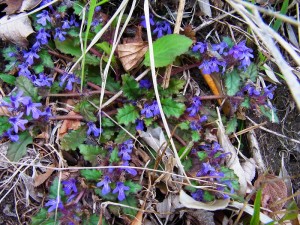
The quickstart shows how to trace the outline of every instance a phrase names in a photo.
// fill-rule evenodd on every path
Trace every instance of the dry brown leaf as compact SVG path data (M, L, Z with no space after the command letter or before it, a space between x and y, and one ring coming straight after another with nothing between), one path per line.
M133 39L124 39L124 43L117 46L117 52L119 56L119 58L123 66L126 71L129 71L137 67L143 59L143 58L145 54L148 49L148 44L142 40L141 35L141 28L139 25L136 35Z
M251 193L253 189L253 186L251 182L254 179L256 171L256 167L255 162L253 158L251 158L245 162L244 161L241 165L244 171L245 171L245 175L247 183L248 183L247 188L247 193Z
M239 179L240 188L239 193L240 195L244 196L247 190L247 183L246 178L244 173L245 173L239 161L238 155L236 150L225 133L225 129L221 120L220 112L218 111L219 118L218 125L218 130L217 134L219 141L220 144L224 150L225 153L230 153L229 157L226 158L226 163L229 168L232 169Z
M59 137L61 138L66 134L67 134L69 130L77 130L80 126L80 120L64 120L61 127L60 128L59 133ZM68 113L68 117L69 116L80 115L78 114L73 111L72 111Z
M287 198L287 188L284 181L276 176L272 174L264 174L259 176L257 180L255 181L254 185L256 188L261 187L263 188L262 191L261 207L267 208L273 211L277 211L281 209L284 206L285 202L283 202L279 203L280 200Z
M29 10L37 6L41 1L42 0L0 0L0 4L5 4L8 6L2 11L4 12L8 15L10 15L19 12L24 12L25 10Z
M144 212L143 211L145 207L145 203L141 206L141 210L139 211L138 212L135 217L131 223L131 225L142 225L143 223L142 224L143 216Z
M191 224L211 225L215 225L214 213L210 212L206 210L203 210L200 209L196 210L188 210L186 213L186 217L191 220Z
M21 14L10 16L10 18L7 17L9 16L5 16L0 19L0 38L4 41L9 41L15 44L20 46L25 47L28 45L27 36L34 32L32 28L30 19L28 17L25 13L21 13Z
M35 176L34 181L34 187L36 187L44 183L51 175L54 171L53 169L48 168L45 173ZM50 164L52 165L49 165L49 167L53 167L53 168L55 167L54 164Z
M15 13L21 8L23 0L1 0L0 3L1 4L5 4L8 6L2 11L4 12L8 15L14 14Z
M189 24L190 25L186 25L184 28L184 31L180 33L184 33L183 34L191 39L196 42L196 33L193 29L193 27Z

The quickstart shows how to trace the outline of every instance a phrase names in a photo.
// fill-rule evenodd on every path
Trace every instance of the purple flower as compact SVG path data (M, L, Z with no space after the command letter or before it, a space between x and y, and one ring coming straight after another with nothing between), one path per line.
M88 126L87 135L90 135L92 132L96 138L97 137L102 133L102 129L101 128L97 128L95 124L96 123L90 122L87 123Z
M51 86L53 82L53 78L51 78L47 77L44 73L40 73L39 76L40 77L34 80L36 81L32 82L37 86L40 87L48 86L46 87L51 87Z
M28 52L24 51L24 55L22 56L26 59L26 63L29 65L33 65L34 61L34 58L38 59L39 58L40 58L38 54L37 54L35 49L32 49Z
M136 128L137 132L138 130L143 131L145 127L144 125L144 121L139 119L136 119L135 124L136 122Z
M150 80L148 79L142 79L141 81L140 79L139 86L141 88L143 88L148 89L152 87L152 84Z
M50 206L48 210L48 212L51 212L55 210L56 208L63 209L64 207L59 196L55 199L50 199L45 205L46 207Z
M76 180L73 178L71 178L71 179L63 181L62 180L63 188L63 189L66 195L70 195L72 192L77 193Z
M123 170L127 172L133 176L136 176L137 175L137 171L135 169L131 168L123 168ZM128 161L124 161L122 165L123 166L129 166L129 162Z
M200 51L198 52L203 53L207 51L207 43L203 42L205 43L201 42L197 42L196 45L193 46L192 51L195 52Z
M210 165L209 161L208 163L203 163L202 166L201 170L196 174L197 177L204 176L211 176L215 177L211 179L217 179L215 180L220 181L220 178L223 177L224 177L224 173L216 171L216 169Z
M20 113L16 116L15 117L11 117L9 120L9 123L13 125L14 132L17 133L18 133L19 128L21 128L23 130L27 129L25 128L25 124L28 123L28 120L21 119L22 115L23 117L23 112Z
M130 139L124 142L120 145L119 146L119 151L118 156L122 156L122 160L126 161L131 159L130 152L131 154L134 146L133 143L134 142Z
M226 62L224 61L220 61L215 57L214 57L209 60L202 60L204 61L200 64L199 69L202 69L202 72L205 74L210 74L214 72L218 72L220 71L219 66L222 66L223 68L223 73L225 70Z
M76 27L80 26L78 25L80 24L76 22L76 18L75 15L71 15L69 22L69 23L72 27L74 25Z
M63 36L67 34L67 33L59 28L55 28L55 32L54 39L59 39L60 42L61 40L61 42L65 40L66 38Z
M48 20L48 22L51 22L51 19L49 15L49 12L45 10L43 10L42 13L36 15L38 16L35 17L39 18L37 21L37 23L41 24L42 26L46 26Z
M19 72L18 71L19 76L31 77L29 76L31 76L31 72L29 71L28 66L29 66L28 63L25 62L23 63L19 65L18 64Z
M235 45L230 49L228 53L234 57L236 59L241 61L241 67L244 68L245 68L250 65L251 61L250 62L250 58L253 58L253 54L250 54L254 51L253 50L249 48L245 45L246 41L241 41L239 44Z
M141 114L145 116L147 118L149 118L160 115L160 113L157 102L155 99L152 103L153 104L149 104L145 103L144 107L141 111Z
M159 38L167 34L171 34L172 33L170 25L171 24L166 21L159 21L155 23L156 27L153 31L153 34L157 34L157 38Z
M249 95L249 96L253 97L260 96L260 91L257 90L253 85L249 84L247 84L242 90L243 92L247 91Z
M97 187L101 187L103 186L102 190L102 194L105 195L109 193L110 193L111 189L109 185L111 182L110 178L107 176L106 175L102 181L97 183Z
M225 49L229 47L228 46L226 42L222 42L218 44L214 44L213 43L212 48L214 51L218 51L219 54L223 54Z
M101 6L96 6L94 10L96 11L94 12L100 12L101 8Z
M203 191L200 189L197 190L190 195L197 201L201 201L201 203L204 199L203 195L204 195Z
M123 182L117 182L116 187L113 191L113 195L114 194L118 193L118 199L119 201L123 201L124 200L126 196L125 197L125 192L123 191L128 191L130 189L127 185L126 187Z
M93 20L91 24L91 26L95 27L99 25L102 21L102 19L96 19L98 18L94 19Z
M193 101L191 107L187 108L186 111L191 113L188 115L192 117L196 116L196 115L199 111L199 109L202 104L200 98L201 97L196 97L198 96L192 98Z
M19 136L16 134L12 134L13 130L11 129L7 130L3 135L3 136L7 136L12 142L17 142L19 140Z
M199 120L200 123L206 122L208 119L206 115L203 115Z
M26 105L26 115L29 116L31 111L32 115L32 116L34 119L38 119L41 116L42 112L36 107L40 107L43 105L40 103L33 103L30 99Z
M195 131L198 130L202 129L202 127L200 123L198 122L200 121L192 121L190 124L190 128Z
M65 89L71 91L73 88L73 83L81 84L80 83L80 79L73 74L64 73L59 84L61 88L63 86L66 81L67 81L67 84Z
M47 107L45 111L40 114L40 116L43 116L46 120L47 122L52 115L51 110L51 108L49 107Z
M64 21L63 19L62 29L69 29L70 27L70 23L66 18Z
M46 32L47 31L43 28L39 30L36 36L36 38L40 43L44 45L47 44L48 44L48 38L51 36Z
M23 95L23 91L21 89L16 95L12 95L10 96L10 100L11 106L15 109L17 109L19 106L21 102L24 105L28 104L28 103L31 99L30 97L26 96L21 96Z
M141 16L142 21L141 21L140 25L144 28L146 28L146 23L145 16ZM153 26L155 23L153 19L154 18L153 14L150 14L150 19L149 17L150 22L150 26L151 24Z
M268 85L268 86L264 88L264 94L262 94L270 99L273 99L274 95L273 93L274 91L277 87L276 86Z

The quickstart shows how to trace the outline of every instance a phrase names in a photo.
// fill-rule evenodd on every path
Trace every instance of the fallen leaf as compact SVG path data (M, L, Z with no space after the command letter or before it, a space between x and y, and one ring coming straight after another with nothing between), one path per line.
M4 13L5 11L7 15L10 15L19 12L23 12L26 10L30 10L38 5L41 1L42 0L0 0L0 4L6 4L7 6L3 11Z
M193 29L193 27L189 24L190 25L186 25L184 28L183 32L180 32L191 39L196 42L196 33Z
M250 159L246 161L241 164L242 167L245 172L245 177L248 185L247 186L247 193L251 193L253 186L251 182L254 179L256 171L256 167L255 162L253 158L250 158Z
M9 17L5 16L0 19L0 38L4 41L9 41L15 44L20 46L25 47L28 45L27 36L34 32L33 28L32 30L31 22L26 13L20 13L22 14L14 15Z
M281 84L281 83L277 78L275 74L271 68L265 63L263 66L265 70L266 75L270 78L272 82Z
M185 191L181 190L180 192L179 199L180 203L186 207L188 208L197 209L201 209L210 211L214 211L226 208L228 205L230 201L230 199L224 199L216 200L212 202L205 203L194 200L192 197L185 193Z
M273 211L277 211L281 209L284 205L286 201L278 202L280 201L286 198L287 198L287 188L283 180L272 174L261 174L257 179L254 184L255 188L262 187L262 192L261 207L267 208Z
M191 220L191 224L211 225L215 225L216 224L214 218L214 213L210 212L206 210L203 210L199 209L197 210L188 210L186 213L186 215L187 219Z
M135 38L131 39L125 39L123 44L119 44L117 47L117 52L119 56L119 58L125 70L125 71L129 71L135 68L140 64L143 59L144 56L148 49L148 44L142 40L141 35L141 28L139 25Z
M8 15L14 14L15 13L21 8L23 0L1 0L0 3L1 4L5 4L7 5L2 12L4 12Z
M143 223L142 224L143 216L144 212L143 211L145 207L145 202L144 202L140 209L142 210L138 211L138 212L133 220L130 225L142 225Z
M25 186L26 190L26 196L28 196L32 197L35 201L40 202L41 199L38 198L37 193L34 187L33 180L33 178L24 173L20 173L20 175L19 175L23 182L21 183ZM29 201L27 197L26 200L29 205Z
M225 133L225 129L221 120L220 112L218 111L219 118L218 123L218 130L217 134L219 141L220 144L224 150L225 153L229 153L229 157L226 158L226 164L228 168L232 169L239 179L240 188L239 193L240 195L244 196L247 190L247 183L246 178L244 173L245 173L239 161L239 160L236 149L235 148L230 141L228 137Z
M81 125L80 120L70 120L66 119L68 120L64 120L59 130L59 137L61 138L66 134L67 134L69 130L77 130L80 126ZM67 114L69 116L80 115L78 114L73 111L72 111Z
M38 175L34 177L34 187L36 187L44 183L51 175L54 171L53 169L48 168L45 173ZM49 167L53 167L53 168L55 167L54 164L50 164L52 165L49 165Z
M203 1L198 1L199 6L202 14L205 16L212 17L211 5L209 1L210 0L201 0Z

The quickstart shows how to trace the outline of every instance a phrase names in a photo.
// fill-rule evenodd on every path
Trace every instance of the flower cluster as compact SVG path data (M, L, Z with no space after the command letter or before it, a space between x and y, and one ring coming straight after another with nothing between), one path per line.
M23 116L30 116L35 120L40 119L42 116L44 120L49 120L47 119L51 116L51 112L49 107L45 111L41 111L41 108L42 104L40 103L33 103L31 97L27 96L23 96L23 91L20 91L15 94L12 94L8 100L6 101L3 100L0 104L2 106L6 107L7 109L11 114L11 116L8 121L11 126L7 131L3 133L2 137L8 137L11 141L15 142L19 140L18 132L26 130L25 125L29 122L28 119L30 118L23 118Z
M141 115L145 117L146 118L151 118L157 116L161 115L160 114L160 113L157 101L155 100L150 104L146 103L145 102L144 107L141 111Z
M194 117L196 116L200 109L200 107L202 104L200 98L201 97L195 96L197 97L193 97L192 100L192 104L188 109L187 107L186 111L189 112L189 116Z
M210 74L216 72L220 72L224 73L226 71L226 67L229 66L236 65L237 63L239 69L245 69L249 66L251 62L251 58L253 58L253 53L252 55L253 50L249 48L245 45L246 41L242 41L235 45L230 48L226 42L222 41L222 42L218 44L214 44L211 46L212 52L211 50L209 54L208 45L206 42L198 42L193 46L192 51L199 52L203 55L203 60L199 66L199 70L200 68L204 74Z
M268 106L267 100L270 99L270 100L273 99L274 95L274 92L277 87L275 86L269 85L266 87L262 89L257 88L253 83L247 83L242 89L241 91L237 93L237 96L244 97L250 96L249 97L252 101L251 100L251 104L258 105L264 105Z
M165 21L159 21L155 22L154 19L154 17L151 13L149 18L150 22L150 25L153 26L155 25L155 29L153 30L153 34L157 35L157 38L159 38L165 35L170 34L172 33L171 28L171 26L169 22ZM142 20L140 24L142 27L146 28L146 25L145 16L142 16L141 18Z
M90 135L92 132L94 136L97 137L103 132L102 128L97 128L95 123L94 123L90 121L91 122L87 122L88 129L87 131L87 135Z
M97 187L102 188L101 192L104 196L110 193L114 194L118 194L118 197L117 197L119 201L123 201L126 197L126 193L125 192L129 190L129 187L124 184L124 182L119 181L121 173L125 172L131 175L132 176L136 176L138 172L134 169L130 168L128 168L131 158L130 154L132 153L134 146L133 141L134 140L130 139L123 142L123 143L118 146L118 151L119 149L118 156L120 157L121 161L118 165L124 166L124 168L114 169L109 169L100 182L97 183ZM115 183L115 187L112 191L112 187Z
M191 153L194 157L198 157L201 163L200 168L196 175L198 177L206 177L213 183L217 184L216 189L221 192L227 192L234 193L234 189L231 180L227 175L227 168L225 171L221 164L223 163L224 159L228 154L223 152L223 150L220 145L216 141L212 144L199 145L198 150L194 149ZM200 201L205 201L204 196L205 191L201 190L196 190L191 194L194 199ZM222 193L217 195L223 198L227 198L230 197L226 194Z

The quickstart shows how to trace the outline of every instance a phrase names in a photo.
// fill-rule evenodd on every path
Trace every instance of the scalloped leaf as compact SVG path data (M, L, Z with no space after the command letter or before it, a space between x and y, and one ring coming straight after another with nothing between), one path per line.
M137 111L135 106L127 104L128 105L124 105L123 108L118 109L118 112L116 116L119 123L127 125L130 123L134 123L135 121L139 116L139 115L138 111Z

